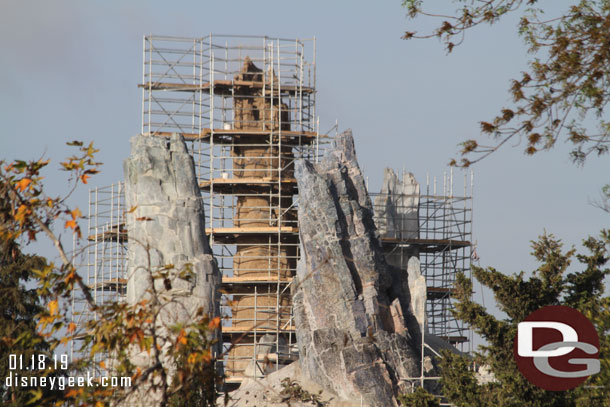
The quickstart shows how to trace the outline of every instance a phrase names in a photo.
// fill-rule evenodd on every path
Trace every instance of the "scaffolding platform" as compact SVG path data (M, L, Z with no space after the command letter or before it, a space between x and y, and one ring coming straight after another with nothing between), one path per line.
M323 138L328 138L313 132L281 131L270 131L248 130L241 129L237 130L229 129L213 129L205 128L199 133L179 133L188 141L200 141L206 143L212 143L222 145L233 145L243 143L253 143L253 139L262 145L270 138L277 140L281 139L282 144L289 146L312 144ZM145 133L146 136L151 136L169 138L174 132L162 131Z
M444 239L422 239L387 237L381 237L382 244L390 246L392 245L401 246L415 246L420 253L433 253L448 250L455 250L471 246L473 244L469 241Z
M245 227L243 228L213 228L206 229L206 233L216 245L232 245L236 246L243 245L275 246L285 244L294 245L298 245L298 229L295 227L284 227L280 228L276 227Z
M282 179L275 179L271 177L261 178L250 177L248 178L216 178L212 180L205 180L200 182L200 187L202 191L209 192L213 187L216 192L226 194L247 194L268 192L270 188L276 189L278 186L285 189L289 189L291 192L296 193L296 179L292 178Z
M251 335L255 333L260 334L270 333L274 334L277 333L277 329L269 328L243 327L223 326L222 331L223 335L231 336L236 334L243 335ZM280 328L283 333L294 333L295 331L294 325L293 327Z
M266 276L236 277L227 277L223 276L222 280L222 284L226 285L233 284L247 284L270 283L275 283L288 284L292 282L292 278L283 278L276 280L277 276Z
M110 227L103 231L99 233L88 235L87 240L93 242L108 242L112 241L122 243L126 243L128 238L127 232L123 225L119 225Z
M455 289L454 288L446 287L436 287L428 286L427 289L427 299L430 300L435 300L447 298L451 297L455 293Z
M125 294L127 280L123 278L119 278L117 279L112 279L104 281L97 282L92 284L88 284L88 287L93 290L98 290L115 292L120 293L123 295Z
M205 91L219 95L228 96L234 96L236 92L235 89L239 87L242 92L251 92L254 90L264 91L266 95L275 95L284 93L294 95L299 93L310 94L315 92L314 88L305 86L287 85L275 85L262 81L224 80L216 80L212 82L206 82L198 84L162 82L146 82L137 86L150 91L165 91L198 92Z
M440 338L446 341L455 346L463 344L469 341L469 338L465 336L441 336Z

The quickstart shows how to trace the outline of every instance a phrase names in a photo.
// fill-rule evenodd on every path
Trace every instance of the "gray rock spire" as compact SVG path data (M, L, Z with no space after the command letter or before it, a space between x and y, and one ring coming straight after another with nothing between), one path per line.
M410 309L410 299L407 273L391 266L386 263L373 219L373 210L356 157L351 130L336 137L334 150L319 164L315 165L304 161L297 162L296 169L299 191L299 226L302 250L293 289L293 300L301 369L312 379L346 399L361 398L369 406L397 406L396 395L407 390L402 379L419 375L419 327Z
M203 207L192 158L188 152L182 136L175 134L169 140L139 135L131 139L131 155L124 163L126 186L126 206L134 210L127 214L128 245L127 302L132 305L153 295L163 304L159 318L155 323L163 354L163 362L172 377L173 361L170 349L173 334L168 329L171 325L193 322L199 309L212 317L220 315L219 294L220 274L205 234L205 220ZM154 406L159 402L155 394L142 389L131 403ZM151 363L149 355L144 352L133 353L132 363L145 369ZM173 265L166 278L153 278L167 265ZM190 278L185 278L183 271L191 269ZM215 350L220 352L220 343Z

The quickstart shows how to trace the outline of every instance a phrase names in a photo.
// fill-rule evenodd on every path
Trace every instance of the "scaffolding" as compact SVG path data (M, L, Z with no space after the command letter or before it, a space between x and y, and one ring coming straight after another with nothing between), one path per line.
M222 284L223 338L226 350L225 367L227 382L237 384L247 377L259 377L297 358L291 310L290 287L298 256L297 191L293 162L299 158L316 161L321 149L315 110L315 40L210 35L202 38L185 38L150 36L144 38L142 97L142 135L166 137L175 132L184 135L193 156L206 214L206 233L223 277Z
M125 301L127 254L127 234L124 221L125 209L124 182L118 183L103 187L97 187L89 189L87 227L84 234L88 237L86 246L74 251L77 253L75 265L87 286L91 289L91 293L94 303L99 306ZM71 318L82 334L78 339L83 339L86 322L95 319L99 316L90 309L84 297L80 291L74 291L71 306ZM72 341L70 345L71 358L75 359L79 350L78 344Z
M464 184L463 195L454 195L453 190L454 177L452 171L442 177L442 190L437 192L437 179L427 177L424 191L420 194L420 187L413 181L417 187L406 193L387 191L370 194L373 201L375 220L380 232L381 242L388 262L406 271L410 257L418 257L421 271L426 280L427 291L425 332L440 337L464 351L469 350L470 333L467 327L453 316L452 296L457 273L470 274L472 250L472 207L473 175L464 174ZM388 216L388 203L391 203L393 216ZM403 173L403 180L407 179L408 174Z

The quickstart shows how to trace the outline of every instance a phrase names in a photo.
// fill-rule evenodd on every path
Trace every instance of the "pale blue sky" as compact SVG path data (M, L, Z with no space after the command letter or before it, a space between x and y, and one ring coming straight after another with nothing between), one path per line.
M209 33L269 35L289 38L317 36L318 111L323 131L331 127L338 118L341 129L353 128L359 159L374 190L378 187L384 166L410 170L423 183L427 172L441 176L461 140L478 136L478 121L491 118L498 109L508 103L508 80L525 67L526 54L522 42L515 34L515 19L468 33L466 43L448 57L437 40L407 42L399 39L409 24L399 1L260 1L256 2L236 1L53 1L3 0L0 13L0 112L3 129L0 145L1 159L36 158L44 153L53 160L55 168L68 151L61 144L72 139L94 140L104 171L90 182L102 186L122 179L122 161L129 153L128 139L140 130L140 92L136 86L141 77L142 39L143 34L202 36ZM587 203L609 179L610 157L590 160L582 169L570 164L565 145L534 158L523 156L521 147L508 147L475 167L475 236L482 265L492 265L505 273L533 268L528 244L546 229L570 244L577 244L588 234L596 234L601 227L608 226L608 215ZM49 190L62 191L64 174L53 171L47 174ZM86 195L83 191L75 202L86 212ZM555 7L571 3L564 1L545 1Z

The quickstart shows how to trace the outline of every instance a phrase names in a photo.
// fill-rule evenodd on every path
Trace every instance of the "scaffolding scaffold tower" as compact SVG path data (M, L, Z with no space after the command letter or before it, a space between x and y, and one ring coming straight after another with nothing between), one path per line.
M295 159L302 158L315 161L320 151L318 128L315 112L315 40L210 35L202 38L184 38L149 36L144 38L142 97L142 135L166 137L175 132L184 135L193 156L206 212L207 234L222 274L223 313L227 316L223 324L223 338L227 352L225 363L227 382L238 384L246 377L260 377L297 357L291 313L290 285L298 257L297 192L293 169Z
M88 196L88 219L85 233L87 237L87 244L83 247L74 247L74 253L79 253L76 257L75 265L81 274L85 283L91 290L92 298L95 304L100 306L125 300L127 256L127 232L125 228L125 194L123 181L108 186L90 188ZM98 318L97 314L91 310L80 291L74 291L71 306L71 317L82 335L78 336L79 340L83 338L87 321ZM70 352L73 360L78 355L79 347L73 340L70 344ZM97 356L98 360L106 356Z
M402 182L411 178L412 186L410 191L395 191L389 190L370 194L374 203L375 220L379 230L382 244L388 263L407 271L410 258L415 257L419 259L421 271L426 280L426 325L424 331L445 340L464 351L469 350L470 330L452 315L452 297L457 274L462 273L470 275L472 248L472 207L473 175L464 174L464 189L462 195L454 195L453 190L454 177L452 172L443 175L442 191L437 191L437 180L427 177L424 191L420 192L420 187L410 173L403 173ZM390 204L392 213L388 213Z

